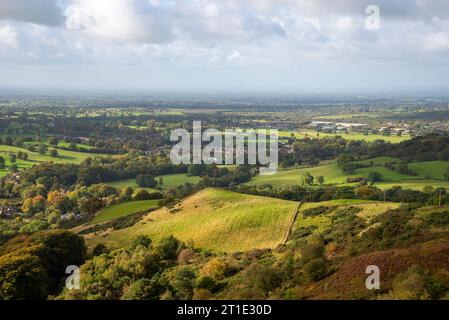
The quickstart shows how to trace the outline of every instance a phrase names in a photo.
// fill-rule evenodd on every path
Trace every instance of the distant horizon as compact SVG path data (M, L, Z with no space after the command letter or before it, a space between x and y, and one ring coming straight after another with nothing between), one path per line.
M23 96L36 96L75 97L80 96L103 97L129 98L133 97L140 98L214 98L257 98L302 99L326 98L365 99L395 99L418 98L449 98L449 89L439 88L411 88L395 89L345 90L323 91L316 90L314 91L289 91L235 90L199 90L163 89L125 88L66 88L50 87L42 88L20 87L10 87L0 86L0 96L16 95Z

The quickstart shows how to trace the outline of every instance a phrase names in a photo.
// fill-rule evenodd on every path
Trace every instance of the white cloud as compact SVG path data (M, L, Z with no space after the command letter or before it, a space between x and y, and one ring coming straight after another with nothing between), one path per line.
M18 43L17 34L16 30L9 25L0 26L0 46L3 46L9 49L14 49L18 47Z
M46 25L63 25L64 19L62 12L62 8L58 4L58 0L0 0L0 19L10 19L14 20Z
M435 65L436 73L441 62L449 62L449 55L444 54L449 48L449 0L376 0L381 12L381 30L365 30L366 17L365 10L372 0L126 0L0 0L0 67L5 65L80 66L101 67L113 69L119 74L123 68L138 66L152 74L154 70L172 70L174 74L181 72L201 74L207 79L217 70L234 69L241 73L232 78L267 70L267 80L261 77L259 81L266 81L279 71L279 79L293 70L297 76L311 79L318 78L326 70L336 70L345 76L351 77L344 67L364 69L373 64L385 66L386 72L399 65Z
M337 30L344 32L354 28L353 22L352 18L348 16L337 18L336 25Z
M425 40L424 47L424 49L430 51L434 51L449 50L449 35L445 33L439 32L437 33L432 33L427 36Z
M71 29L80 30L90 36L97 37L106 40L116 41L125 43L129 42L134 43L144 42L155 43L163 43L171 40L172 36L169 23L163 11L159 10L156 3L147 1L131 0L74 0L65 12L67 16L67 26Z
M240 51L236 50L235 50L227 57L227 61L231 62L232 63L238 63L243 61L242 55L241 55Z

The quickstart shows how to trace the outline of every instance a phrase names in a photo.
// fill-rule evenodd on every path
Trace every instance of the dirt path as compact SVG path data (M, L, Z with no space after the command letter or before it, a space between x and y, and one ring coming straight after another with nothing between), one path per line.
M286 244L292 232L293 227L298 217L299 213L299 211L303 203L304 202L299 202L299 203L296 209L291 222L290 223L286 234L283 241L283 244Z

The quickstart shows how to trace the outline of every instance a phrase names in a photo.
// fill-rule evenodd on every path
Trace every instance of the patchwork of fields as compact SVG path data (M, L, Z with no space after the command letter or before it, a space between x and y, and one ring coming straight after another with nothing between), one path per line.
M369 167L357 169L354 175L345 175L337 165L335 161L330 163L308 168L280 169L276 175L272 176L256 176L246 184L260 186L266 184L270 184L276 187L296 185L300 185L301 176L307 172L316 177L323 176L325 179L324 185L349 185L346 178L353 177L360 177L367 178L370 172L380 172L383 176L385 180L374 185L385 189L400 185L404 188L408 188L418 190L422 190L425 186L442 187L449 187L449 182L445 178L445 174L449 168L449 162L443 161L413 162L409 164L409 168L417 173L416 176L405 175L384 167L385 163L390 162L401 162L397 159L388 157L380 157L374 159L357 162L360 164L369 165Z

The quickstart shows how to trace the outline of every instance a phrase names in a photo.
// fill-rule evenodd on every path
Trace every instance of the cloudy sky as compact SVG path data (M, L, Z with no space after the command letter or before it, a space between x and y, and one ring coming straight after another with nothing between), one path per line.
M107 89L135 89L177 91L320 92L377 90L449 88L449 0L147 0L0 0L0 87ZM379 21L375 9L379 7Z

